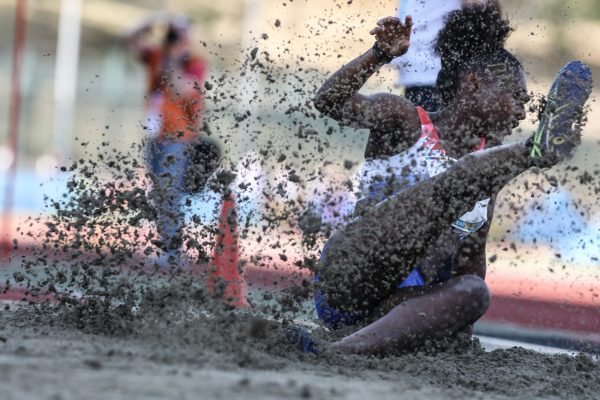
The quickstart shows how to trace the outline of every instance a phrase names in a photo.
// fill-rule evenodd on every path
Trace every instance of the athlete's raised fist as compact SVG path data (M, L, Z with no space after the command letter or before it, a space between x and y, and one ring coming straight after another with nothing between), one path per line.
M382 19L377 22L377 26L370 31L370 34L376 36L376 41L380 49L387 55L391 57L397 57L403 55L407 52L410 45L410 39L412 27L412 17L407 15L404 24L396 17L387 17Z

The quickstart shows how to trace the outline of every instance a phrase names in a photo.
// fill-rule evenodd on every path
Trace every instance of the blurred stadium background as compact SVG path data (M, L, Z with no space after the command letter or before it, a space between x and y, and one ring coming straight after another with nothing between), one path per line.
M44 213L43 195L57 196L64 192L64 179L57 167L70 160L93 155L95 146L84 148L80 143L107 141L124 152L144 137L141 122L144 114L145 72L129 53L121 38L124 30L157 9L186 14L194 23L194 47L210 63L210 82L227 75L223 88L233 96L223 104L206 103L206 112L229 161L235 164L250 152L263 154L266 180L283 182L288 197L300 196L310 201L314 184L322 177L321 187L337 186L353 173L362 156L366 132L336 127L333 134L326 133L332 122L302 111L317 86L329 73L370 46L369 28L379 17L395 14L396 0L321 1L317 0L230 0L219 2L204 0L139 0L120 1L98 0L28 0L27 33L21 81L22 106L19 121L17 177L11 214L14 227L26 216ZM525 174L502 191L503 200L494 222L488 249L490 259L488 279L494 295L493 306L477 329L482 333L573 346L583 341L600 347L600 302L598 286L600 271L600 191L582 177L586 170L591 176L600 172L600 111L596 102L599 87L596 83L582 145L573 160L545 175ZM558 69L570 59L580 59L591 65L595 76L600 76L600 54L596 46L600 37L600 3L595 0L564 1L556 0L521 1L503 0L504 7L516 29L508 45L524 64L530 91L544 95ZM6 176L14 157L8 144L8 126L16 0L0 0L0 204L5 204ZM255 46L273 60L269 76L251 71L240 77L247 51ZM367 91L403 92L394 85L396 73L390 66L369 83ZM206 194L194 200L197 207L205 211L205 223L216 223L210 211L219 206L219 199ZM531 114L511 139L528 136L536 124ZM259 194L241 214L264 211L264 201ZM288 245L289 265L304 252L301 246ZM524 182L537 183L542 189L532 198L522 187ZM285 170L275 161L292 148L299 155L287 158ZM248 254L270 251L256 248L251 237L243 247ZM237 125L235 116L249 109L253 116ZM300 176L300 184L286 181L290 169ZM254 90L261 95L261 102L251 101Z

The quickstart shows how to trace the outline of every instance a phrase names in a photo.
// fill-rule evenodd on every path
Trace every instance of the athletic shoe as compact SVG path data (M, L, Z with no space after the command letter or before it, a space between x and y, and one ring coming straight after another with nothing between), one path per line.
M308 330L300 326L296 325L292 325L289 329L287 333L288 338L292 344L296 346L300 350L305 353L319 354L319 350L317 344L312 338Z
M581 122L583 115L583 108L592 90L592 79L590 67L579 61L572 61L563 67L556 77L548 95L546 105L542 113L538 129L530 140L531 150L531 158L544 164L548 162L552 165L559 161L571 157L574 149L581 141Z

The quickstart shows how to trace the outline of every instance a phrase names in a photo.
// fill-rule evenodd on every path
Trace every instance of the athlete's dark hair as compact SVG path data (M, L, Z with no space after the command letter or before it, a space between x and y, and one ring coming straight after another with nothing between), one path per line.
M478 4L464 7L449 13L445 16L444 25L434 42L434 51L441 59L442 67L437 78L437 86L443 101L446 105L454 98L461 79L465 73L479 68L490 68L504 72L511 66L521 67L520 63L511 53L504 49L504 45L512 30L508 21L502 17L501 7L497 1L491 1L485 4Z
M174 26L170 23L169 25L164 38L164 44L165 46L169 46L174 44L178 42L181 38L181 34L179 30Z

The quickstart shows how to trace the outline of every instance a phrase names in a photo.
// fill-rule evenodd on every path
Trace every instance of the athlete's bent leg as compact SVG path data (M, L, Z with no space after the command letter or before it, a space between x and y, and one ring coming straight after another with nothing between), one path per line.
M481 278L471 275L465 275L440 283L426 287L416 288L406 301L402 296L393 296L387 304L397 304L381 317L362 329L330 345L331 349L345 352L365 354L379 354L392 353L418 347L431 340L438 340L449 336L477 321L486 311L489 306L490 298L489 291L486 284ZM375 311L374 315L378 317L385 308L383 304L384 309Z
M158 237L160 241L160 248L162 252L156 263L160 267L178 266L180 262L184 216L182 209L185 195L183 182L188 163L185 153L185 142L152 140L149 144L149 159L153 181L153 188L151 194L157 213L156 221Z

